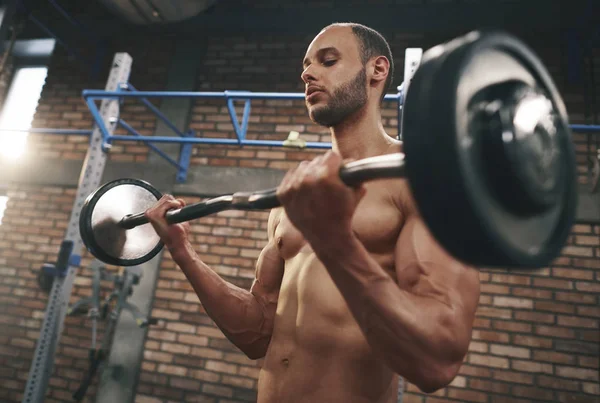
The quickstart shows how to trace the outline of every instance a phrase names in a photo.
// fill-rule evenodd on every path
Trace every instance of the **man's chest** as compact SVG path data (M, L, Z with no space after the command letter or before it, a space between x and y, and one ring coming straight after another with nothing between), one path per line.
M399 206L397 201L392 197L392 192L396 189L389 189L390 186L399 186L393 181L387 181L387 189L384 181L367 184L367 193L358 205L353 217L352 227L355 235L373 256L392 255L405 219L405 214ZM312 249L300 232L283 213L275 232L275 237L278 243L281 256L287 261L302 253L311 253Z

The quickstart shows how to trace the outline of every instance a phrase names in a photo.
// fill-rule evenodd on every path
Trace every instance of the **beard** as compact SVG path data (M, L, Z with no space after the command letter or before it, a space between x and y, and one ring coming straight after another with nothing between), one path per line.
M311 111L309 108L309 116L313 122L326 127L331 127L336 125L365 105L367 100L366 83L366 69L363 67L356 75L356 76L333 91L327 104L314 107Z

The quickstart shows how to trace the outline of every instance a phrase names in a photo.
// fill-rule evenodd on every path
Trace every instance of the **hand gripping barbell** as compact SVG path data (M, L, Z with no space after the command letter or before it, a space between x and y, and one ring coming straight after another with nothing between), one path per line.
M565 106L548 72L534 53L518 39L508 34L473 32L427 50L413 78L403 106L403 144L405 153L379 156L348 163L341 168L340 177L349 187L372 179L406 177L421 214L433 235L453 256L476 266L514 268L537 268L546 266L561 252L574 221L577 199L575 157ZM94 256L105 263L124 266L141 264L155 256L164 246L143 213L161 197L160 192L146 182L134 179L121 179L105 184L87 198L80 215L80 232L85 245ZM167 212L167 221L171 223L183 222L226 210L262 210L280 206L275 188L256 192L240 192L215 198Z

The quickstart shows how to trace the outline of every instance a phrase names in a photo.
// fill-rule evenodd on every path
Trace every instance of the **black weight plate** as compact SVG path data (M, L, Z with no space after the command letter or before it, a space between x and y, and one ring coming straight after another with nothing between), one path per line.
M81 211L79 224L81 237L86 247L92 255L104 263L120 266L132 266L141 264L153 258L162 249L163 245L150 223L144 224L131 229L123 229L117 224L126 214L134 214L142 212L153 206L161 198L161 193L147 182L136 179L125 178L106 183L88 196Z
M529 48L513 36L503 33L487 33L474 32L443 45L437 46L425 52L422 63L413 78L404 107L403 137L406 160L407 176L422 216L436 239L452 254L462 260L477 266L536 268L548 265L561 251L574 220L577 200L574 151L564 104L547 70ZM519 81L541 90L552 102L558 117L562 186L559 201L544 212L527 217L512 213L494 197L484 172L479 134L470 129L469 102L478 92L486 87L509 81Z

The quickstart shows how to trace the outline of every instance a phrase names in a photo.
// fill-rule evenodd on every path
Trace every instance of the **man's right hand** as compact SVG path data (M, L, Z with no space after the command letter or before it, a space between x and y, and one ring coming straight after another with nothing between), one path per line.
M184 200L180 199L176 199L170 195L163 195L159 201L145 212L145 216L150 222L164 244L170 251L188 242L188 238L190 227L189 222L185 222L176 224L169 224L166 219L166 213L170 210L183 208L186 204Z

